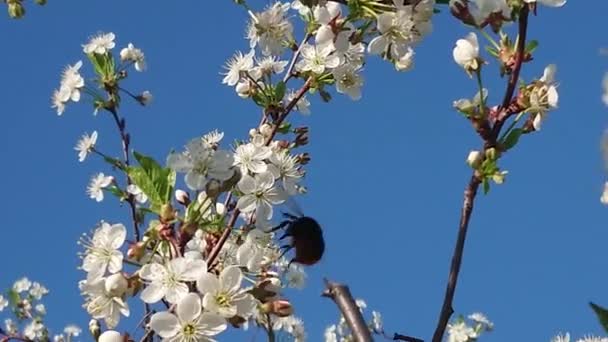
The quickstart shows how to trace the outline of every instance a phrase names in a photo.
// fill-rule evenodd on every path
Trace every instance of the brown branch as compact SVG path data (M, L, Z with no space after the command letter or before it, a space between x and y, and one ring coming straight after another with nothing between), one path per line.
M433 336L432 342L441 342L450 317L454 311L452 305L461 265L468 226L473 208L475 198L479 186L481 182L480 178L474 173L471 177L470 181L464 192L464 197L463 206L461 211L461 215L457 240L452 259L449 277L442 307L437 326Z
M419 339L414 337L403 335L396 333L395 333L393 337L393 341L397 341L416 342L425 342L421 339Z
M353 335L356 342L371 342L372 340L370 331L354 299L351 294L347 285L332 282L327 279L325 279L326 288L322 294L322 296L332 299L338 307L352 332Z

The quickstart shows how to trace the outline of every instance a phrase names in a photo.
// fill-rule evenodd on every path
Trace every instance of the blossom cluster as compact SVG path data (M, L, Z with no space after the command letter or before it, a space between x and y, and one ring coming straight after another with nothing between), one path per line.
M483 313L474 313L467 316L469 322L463 318L465 317L460 316L447 326L447 342L472 342L477 340L483 332L493 331L494 325ZM473 325L468 325L470 321Z
M4 341L7 340L40 341L69 342L81 334L81 329L74 325L67 325L63 332L52 336L44 321L44 319L47 314L46 306L42 302L43 298L50 292L45 286L38 282L32 281L25 277L15 281L12 287L6 291L7 297L0 295L0 313L11 311L12 317L5 318L3 328L0 327L0 340Z

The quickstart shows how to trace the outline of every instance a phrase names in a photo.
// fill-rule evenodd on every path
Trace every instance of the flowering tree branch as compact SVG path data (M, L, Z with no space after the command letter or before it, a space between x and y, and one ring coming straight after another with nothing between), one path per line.
M372 338L368 327L362 315L360 310L350 292L348 286L330 281L326 278L325 281L326 288L322 294L322 296L332 299L339 309L352 332L355 341L360 342L371 342Z
M479 172L475 169L465 190L463 204L461 212L458 234L454 250L445 294L437 326L433 335L432 342L441 342L450 318L454 311L453 306L453 301L458 280L459 272L461 267L468 227L473 209L476 194L483 179ZM516 49L514 56L514 62L500 110L490 134L487 130L490 126L485 118L481 119L481 127L475 117L471 119L484 143L484 154L495 147L502 128L509 115L509 109L517 84L522 65L525 60L525 48L529 9L527 5L521 9L519 16L519 31ZM481 77L478 69L477 76ZM483 89L479 89L482 94ZM481 103L483 104L483 95Z

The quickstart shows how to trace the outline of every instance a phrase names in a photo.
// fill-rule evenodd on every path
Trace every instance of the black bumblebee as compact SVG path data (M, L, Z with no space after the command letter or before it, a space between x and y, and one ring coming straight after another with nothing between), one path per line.
M286 227L285 232L278 240L281 240L287 237L291 237L291 243L280 247L284 250L282 255L291 249L295 249L295 257L291 260L289 264L293 262L305 265L314 265L322 258L325 248L325 244L321 227L313 218L306 216L296 216L288 213L284 213L286 220L282 222L270 231L275 231Z

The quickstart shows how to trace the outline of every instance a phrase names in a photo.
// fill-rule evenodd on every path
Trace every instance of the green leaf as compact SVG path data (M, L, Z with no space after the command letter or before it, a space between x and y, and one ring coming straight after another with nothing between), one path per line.
M588 303L594 311L598 318L600 323L606 332L608 332L608 310L595 304L592 302Z
M96 56L98 56L96 54L92 53L88 54L87 55L88 58L92 64L94 68L95 73L99 76L103 76L103 72L104 68L102 63L101 65L100 63Z
M498 51L492 46L485 46L485 50L492 56L497 58L499 55Z
M517 144L520 137L523 133L523 129L519 128L515 128L506 136L503 142L504 150L508 150L512 148Z
M127 196L126 192L125 192L121 189L120 188L113 185L106 188L104 188L114 195L121 201L123 201Z
M524 51L526 52L524 53L533 53L536 48L537 48L539 44L537 40L532 40L527 43Z
M288 122L283 122L279 127L277 131L280 133L285 134L289 133L289 132L291 128L291 124Z
M490 189L490 184L487 177L485 178L484 178L482 182L483 186L484 195L487 195L489 193Z
M122 170L124 169L122 162L119 160L118 159L107 156L104 156L104 160L112 166Z
M256 92L252 97L252 99L256 105L260 106L261 107L266 107L267 101L268 103L267 99L264 94L260 92Z
M282 100L285 95L286 89L286 84L283 82L281 81L277 83L277 84L274 91L274 97L276 101L278 101Z
M134 155L141 167L128 167L127 172L132 181L143 191L150 200L151 204L150 209L155 212L159 212L162 205L169 202L172 194L176 176L174 171L168 168L163 168L152 158L134 151Z

